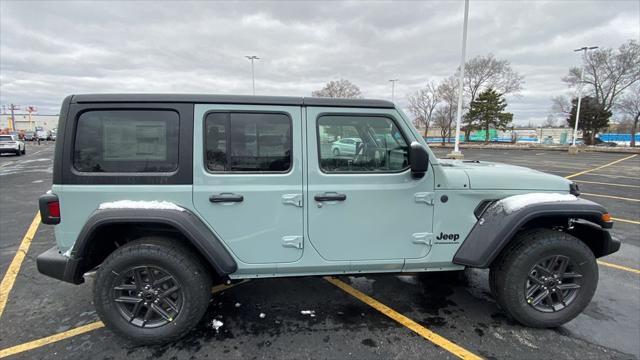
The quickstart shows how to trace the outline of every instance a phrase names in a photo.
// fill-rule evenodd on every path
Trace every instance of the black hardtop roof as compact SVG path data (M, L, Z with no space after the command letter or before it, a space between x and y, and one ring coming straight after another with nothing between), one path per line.
M282 105L305 106L344 107L391 108L395 107L393 103L385 100L369 99L354 99L332 98L306 97L268 96L232 95L198 94L124 94L80 94L71 96L71 103L208 103L240 104L255 105Z

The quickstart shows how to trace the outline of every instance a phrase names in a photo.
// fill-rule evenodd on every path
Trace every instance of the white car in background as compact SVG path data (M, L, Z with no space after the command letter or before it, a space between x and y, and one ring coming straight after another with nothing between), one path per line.
M343 138L332 143L331 150L334 156L347 155L356 155L356 150L357 144L362 143L362 140L359 138Z
M0 154L5 153L12 153L18 156L26 154L26 147L24 142L20 140L17 135L12 135L6 134L8 135L0 135Z

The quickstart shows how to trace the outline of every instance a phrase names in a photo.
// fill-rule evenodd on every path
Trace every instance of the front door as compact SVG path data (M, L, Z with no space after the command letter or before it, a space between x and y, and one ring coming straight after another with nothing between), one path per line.
M293 262L301 258L304 245L303 238L303 226L301 134L302 130L300 106L196 105L194 113L194 169L193 200L195 208L238 259L248 264Z
M373 262L380 260L397 260L397 266L402 266L404 259L425 257L430 250L432 226L433 207L430 203L434 181L432 169L421 180L415 180L410 173L408 153L409 145L414 138L404 121L394 109L370 109L320 108L308 107L307 112L308 174L307 202L308 214L308 233L310 242L325 259ZM353 141L353 151L343 151L344 144Z

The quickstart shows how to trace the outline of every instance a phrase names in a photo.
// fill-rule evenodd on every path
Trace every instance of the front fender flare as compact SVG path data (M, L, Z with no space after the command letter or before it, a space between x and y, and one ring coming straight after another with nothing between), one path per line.
M602 217L607 211L603 206L591 201L579 198L575 201L565 202L556 202L534 203L512 212L506 212L499 203L495 203L487 208L476 223L454 256L452 263L472 267L487 268L520 229L530 221L542 218L581 219L597 224L602 228L611 228L611 223L603 222ZM608 234L608 230L602 230Z

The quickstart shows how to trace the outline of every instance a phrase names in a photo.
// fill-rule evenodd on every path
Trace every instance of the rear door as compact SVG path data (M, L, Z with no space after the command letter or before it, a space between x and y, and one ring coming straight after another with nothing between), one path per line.
M366 109L307 107L308 172L308 187L307 202L309 225L308 230L309 240L324 258L331 260L351 260L353 265L358 262L371 264L385 262L387 270L400 269L405 259L425 257L431 248L433 206L429 202L434 186L433 171L429 171L424 178L417 180L412 178L409 167L408 148L414 137L394 109ZM356 139L352 152L336 152L334 144L344 138Z
M240 261L249 264L294 262L302 256L303 246L302 170L301 143L301 108L296 106L196 105L194 113L194 175L193 198L195 208Z

